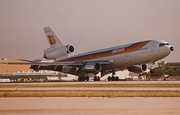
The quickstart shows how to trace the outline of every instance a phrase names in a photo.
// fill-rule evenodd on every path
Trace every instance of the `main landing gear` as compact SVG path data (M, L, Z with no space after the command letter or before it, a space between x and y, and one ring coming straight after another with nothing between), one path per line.
M78 79L78 81L89 81L89 76L79 76ZM100 81L100 77L98 76L94 76L94 81Z
M78 81L89 81L89 76L79 76L78 79Z
M116 77L114 76L110 77L109 75L108 80L109 81L119 81L119 77L117 75Z
M108 77L108 81L119 81L119 77L117 75L115 78L115 70L110 71L112 72L112 77L110 76Z

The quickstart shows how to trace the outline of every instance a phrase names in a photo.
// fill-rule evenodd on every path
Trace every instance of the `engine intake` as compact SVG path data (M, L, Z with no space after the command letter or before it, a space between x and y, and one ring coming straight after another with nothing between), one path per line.
M74 52L74 47L72 45L68 45L67 48L67 53L69 53L70 54Z
M141 64L143 65L132 66L134 67L128 67L128 71L136 73L140 73L146 71L147 69L147 65L145 64Z
M45 50L44 51L44 58L49 59L56 59L64 56L68 56L68 55L73 53L74 51L74 46L70 45L67 45L62 47L56 48L49 48Z
M82 69L84 71L88 73L93 73L101 71L101 65L98 63L89 62L85 65L84 66Z

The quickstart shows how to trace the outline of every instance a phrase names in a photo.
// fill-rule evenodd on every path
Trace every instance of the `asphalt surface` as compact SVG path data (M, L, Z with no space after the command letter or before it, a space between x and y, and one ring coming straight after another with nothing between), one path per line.
M77 97L73 98L59 97L58 98L54 97L55 98L49 97L51 98L0 98L0 115L26 115L24 114L33 115L154 115L179 115L180 113L180 98L164 98L160 97L156 98L157 97L150 98L152 97L145 98L141 97L125 98L127 97L113 98L103 98L99 97L87 98L81 97L77 98Z
M65 97L47 97L35 98L29 97L31 98L0 98L0 115L22 115L26 114L31 115L125 115L123 114L130 115L150 115L154 114L155 115L180 115L180 97L145 97L147 98L141 97L119 97L115 98L99 97L75 97L71 98ZM97 87L63 87L52 87L42 88L36 87L34 88L0 88L0 90L171 90L175 90L180 91L180 88L140 88L134 87L136 88L111 88L105 87L101 88ZM13 85L34 84L154 84L179 84L180 81L119 81L105 82L102 81L98 82L63 82L29 83L0 83L0 85Z
M34 87L32 88L0 88L0 90L136 90L134 91L139 90L143 90L147 91L151 90L156 91L180 91L180 88L167 88L169 87L163 88L153 88L155 87L151 88L150 86L150 88L146 87L145 88L141 87ZM180 81L109 81L111 82L107 81L97 81L99 82L95 81L97 82L44 82L28 83L0 83L0 85L18 85L33 84L31 85L36 84L180 84Z
M180 91L180 88L145 88L131 87L132 88L125 87L121 88L113 87L43 87L45 88L39 87L36 87L32 88L0 88L0 90L132 90L136 91L140 90L147 91Z
M88 82L33 82L17 83L0 83L0 85L16 85L31 84L180 84L180 81L90 81Z

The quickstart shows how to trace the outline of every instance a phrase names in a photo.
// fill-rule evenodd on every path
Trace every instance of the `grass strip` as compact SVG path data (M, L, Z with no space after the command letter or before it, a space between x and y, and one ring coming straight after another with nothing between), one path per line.
M66 91L62 90L56 91L48 90L50 91L35 91L31 90L33 91L0 91L0 97L180 97L180 91L133 91L131 90L127 91L123 90L111 91L105 90L107 91L101 90L103 91L95 90L91 91L91 90L82 91L82 90L77 91L71 90Z
M180 86L180 84L26 84L22 85L0 85L0 88L20 88L35 87L158 87L165 88L169 87L170 88L175 88L173 87L179 88Z

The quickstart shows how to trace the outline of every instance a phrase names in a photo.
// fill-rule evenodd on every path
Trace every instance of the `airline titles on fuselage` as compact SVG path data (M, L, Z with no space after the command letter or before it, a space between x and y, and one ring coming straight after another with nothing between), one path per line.
M120 49L116 49L111 52L113 53L118 53L123 52L125 48L118 48Z

